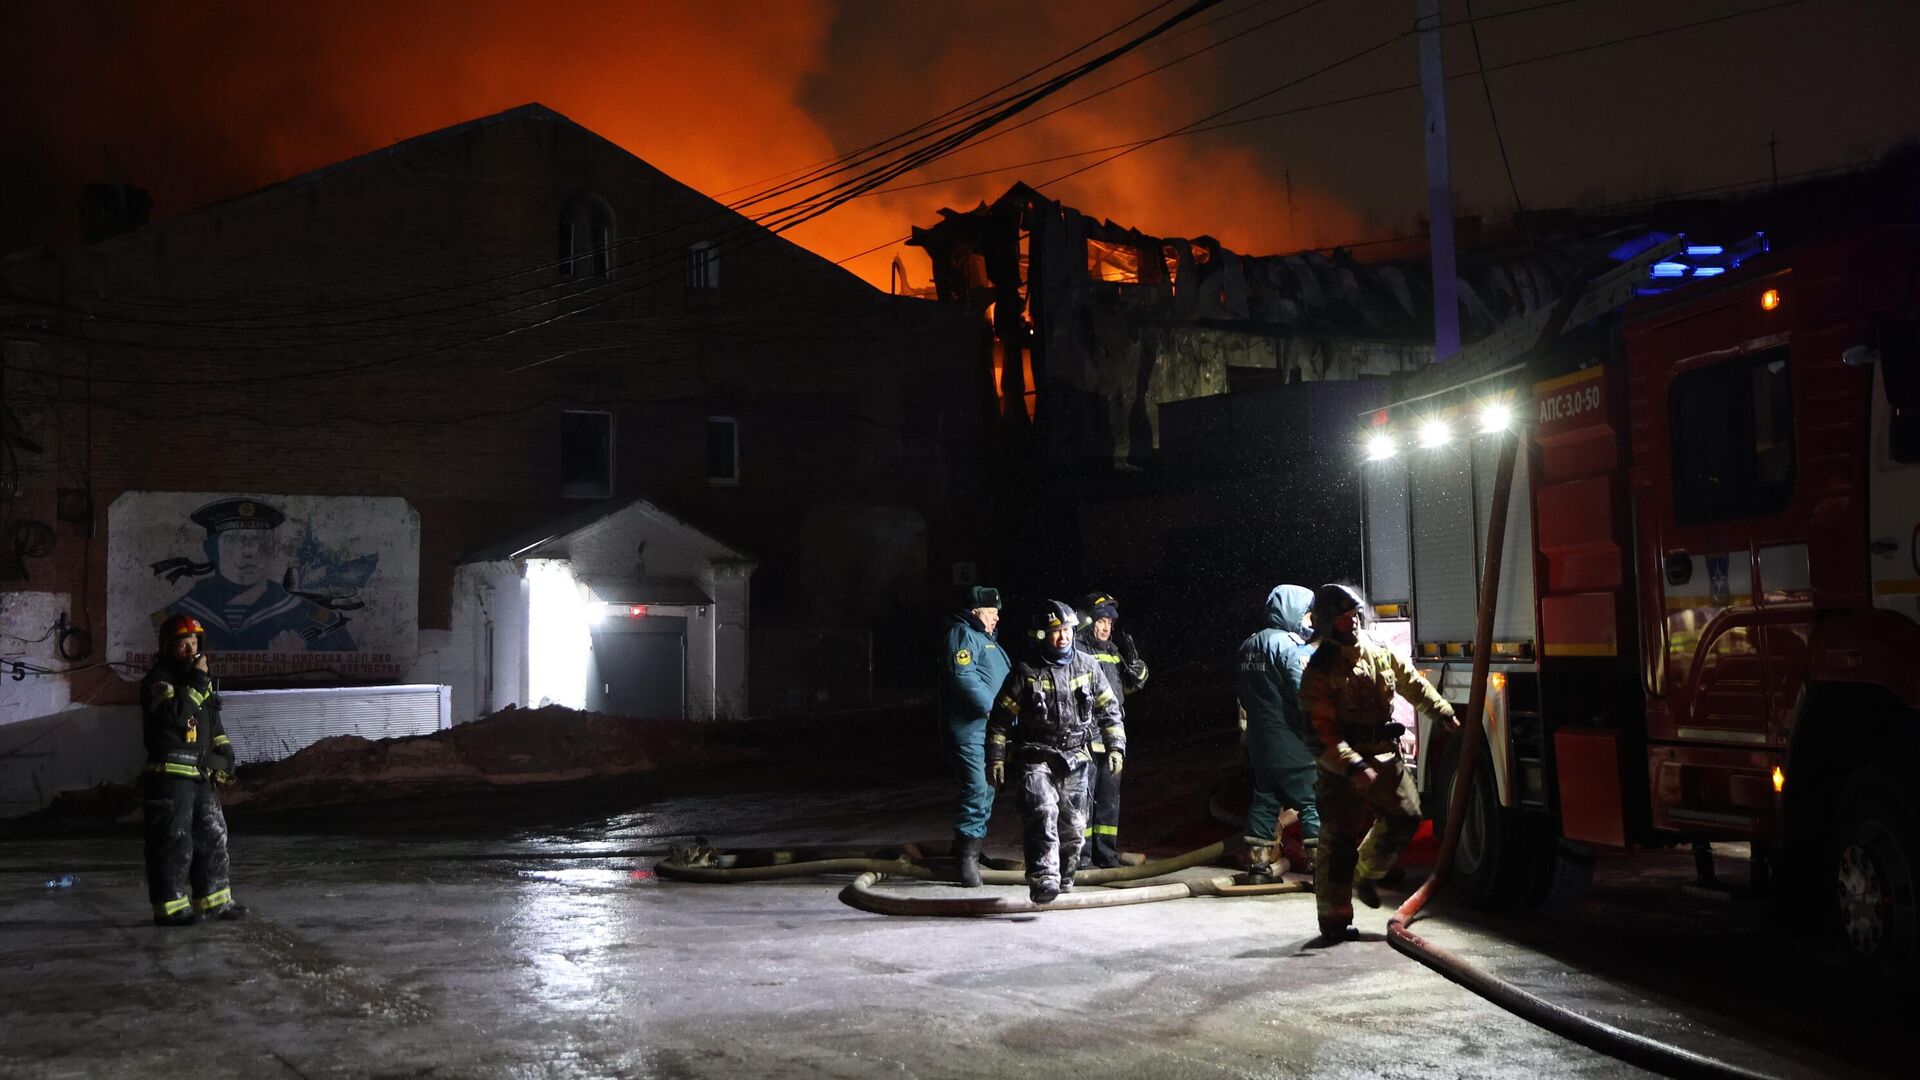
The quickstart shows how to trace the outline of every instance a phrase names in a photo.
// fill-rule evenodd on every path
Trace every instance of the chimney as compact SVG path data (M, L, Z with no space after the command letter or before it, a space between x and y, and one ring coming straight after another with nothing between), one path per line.
M80 212L83 242L89 245L144 227L148 222L153 200L147 191L131 184L100 182L85 184L80 195Z

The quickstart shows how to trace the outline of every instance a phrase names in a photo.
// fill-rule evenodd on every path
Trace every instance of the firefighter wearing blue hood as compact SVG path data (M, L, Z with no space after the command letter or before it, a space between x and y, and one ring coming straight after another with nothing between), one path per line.
M987 743L989 778L996 788L1005 782L1010 761L1017 784L1023 826L1026 875L1032 901L1045 904L1071 889L1086 826L1090 764L1096 739L1105 747L1106 764L1113 774L1121 773L1126 743L1118 695L1111 689L1099 663L1073 647L1076 613L1064 603L1049 600L1028 625L1035 642L1032 657L1017 664L1001 689L989 719Z
M995 796L986 776L985 749L988 713L1010 670L1010 660L996 639L1001 600L997 589L977 585L967 590L963 609L953 615L945 632L938 691L941 732L959 788L955 817L954 849L959 883L967 887L980 886L979 855Z
M1298 701L1300 684L1313 649L1308 643L1308 613L1314 601L1314 591L1299 585L1277 585L1266 601L1267 627L1250 636L1240 647L1237 681L1240 721L1255 787L1247 818L1245 839L1249 849L1249 882L1259 884L1277 880L1276 861L1283 848L1278 821L1283 809L1298 811L1302 848L1285 851L1286 861L1296 868L1308 867L1321 826L1314 786L1317 762L1309 746L1308 724Z

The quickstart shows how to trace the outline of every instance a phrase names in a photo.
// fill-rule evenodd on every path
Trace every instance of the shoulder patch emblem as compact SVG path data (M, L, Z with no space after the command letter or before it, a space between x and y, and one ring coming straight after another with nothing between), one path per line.
M954 657L955 663L960 666L966 666L970 664L972 660L972 655L969 650L964 648L957 651Z

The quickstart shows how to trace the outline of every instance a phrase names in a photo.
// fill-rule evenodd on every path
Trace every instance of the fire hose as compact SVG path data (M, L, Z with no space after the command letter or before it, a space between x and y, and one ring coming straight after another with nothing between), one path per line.
M1652 1072L1675 1078L1767 1080L1766 1075L1635 1034L1557 1005L1479 968L1412 931L1408 926L1447 883L1472 794L1474 774L1485 738L1483 721L1493 621L1498 594L1507 515L1519 437L1507 437L1501 449L1489 517L1469 698L1460 729L1462 743L1444 832L1432 873L1388 920L1388 939L1392 947L1489 1001L1537 1025L1587 1047Z
M1186 853L1133 866L1081 871L1072 877L1076 887L1099 887L1097 891L1068 891L1045 905L1015 896L912 897L880 891L877 886L888 877L936 881L950 880L951 874L906 851L893 856L852 856L794 859L784 852L771 853L769 865L717 865L715 852L678 851L654 866L661 878L706 883L735 883L777 880L850 872L859 875L841 890L838 899L852 907L880 915L970 917L1131 905L1200 896L1272 895L1308 891L1304 883L1285 881L1262 884L1238 884L1233 876L1190 878L1166 882L1156 880L1185 870L1219 863L1235 841L1224 840ZM982 884L1025 886L1028 881L1021 870L982 866Z

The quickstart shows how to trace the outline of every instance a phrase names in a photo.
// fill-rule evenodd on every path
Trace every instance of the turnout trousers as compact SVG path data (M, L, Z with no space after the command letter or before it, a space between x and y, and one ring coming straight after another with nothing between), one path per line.
M169 916L192 907L205 913L231 901L227 828L217 791L211 780L149 772L144 777L145 861L149 895L155 916Z
M1030 886L1045 884L1059 887L1064 871L1069 878L1078 861L1086 823L1090 764L1084 762L1068 770L1046 762L1011 762L1011 767L1018 769L1026 877Z
M978 840L986 835L993 806L995 793L986 776L985 749L987 718L983 716L973 720L942 718L942 732L958 789L955 810L955 832Z
M1092 762L1086 767L1089 771L1089 800L1088 823L1084 838L1090 846L1090 858L1094 867L1109 868L1121 866L1118 832L1121 795L1121 777L1111 773L1105 753L1096 752Z
M1357 788L1349 777L1320 770L1315 781L1322 827L1314 854L1315 892L1319 923L1323 931L1345 928L1353 919L1352 894L1355 881L1376 881L1390 869L1413 836L1422 819L1415 780L1397 758L1392 763L1376 764L1377 779L1365 789ZM1374 819L1370 829L1367 824L1370 811Z

